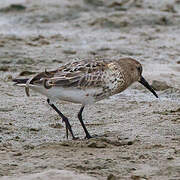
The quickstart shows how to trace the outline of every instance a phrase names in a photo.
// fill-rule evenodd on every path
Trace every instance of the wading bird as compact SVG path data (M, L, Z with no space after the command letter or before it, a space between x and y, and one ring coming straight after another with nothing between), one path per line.
M83 128L86 136L84 137L88 139L92 137L89 133L83 121L82 117L82 113L84 109L85 105L94 103L110 96L114 95L123 91L127 88L133 83L137 81L143 85L157 97L158 97L156 93L153 89L143 77L142 74L142 66L139 62L134 59L130 58L123 58L116 60L81 60L65 64L61 66L55 70L41 72L29 79L13 79L16 85L23 87L25 87L26 94L29 96L29 89L31 89L42 94L46 96L48 104L57 112L65 123L66 127L66 135L68 139L68 130L71 134L73 139L76 139L72 130L71 126L67 117L52 103L54 99L61 101L67 101L82 104L81 108L78 114L78 118Z

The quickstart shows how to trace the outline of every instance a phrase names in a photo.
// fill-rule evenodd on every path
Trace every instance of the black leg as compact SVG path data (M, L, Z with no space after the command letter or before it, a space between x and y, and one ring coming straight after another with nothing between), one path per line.
M89 133L82 119L82 113L84 109L84 106L82 106L78 114L78 118L83 128L86 135L85 139L86 138L89 139L93 137L89 134Z
M77 139L74 135L70 124L68 118L61 113L54 104L51 104L49 99L47 99L48 104L59 114L62 119L63 122L64 120L66 127L66 136L68 140L68 130L69 130L71 134L73 139Z

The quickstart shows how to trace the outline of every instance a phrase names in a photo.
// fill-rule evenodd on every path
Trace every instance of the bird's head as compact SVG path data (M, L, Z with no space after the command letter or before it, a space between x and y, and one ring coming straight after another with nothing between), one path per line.
M143 85L144 86L158 98L158 96L154 90L144 78L142 75L142 73L143 69L141 64L137 61L131 58L129 58L124 61L126 61L126 65L127 65L126 69L130 69L128 71L128 73L131 78L131 82L135 82L137 81Z
M156 98L158 98L158 96L154 90L145 79L142 75L142 73L143 69L142 66L139 62L135 61L137 62L135 66L136 70L135 69L136 73L136 77L138 78L137 81L147 88L149 91L153 93Z

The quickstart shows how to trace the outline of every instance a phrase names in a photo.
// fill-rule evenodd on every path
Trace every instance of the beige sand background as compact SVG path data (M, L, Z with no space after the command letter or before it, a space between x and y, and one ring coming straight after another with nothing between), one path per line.
M23 175L23 179L29 178L39 179L33 175L28 175L36 173L44 179L44 173L51 173L45 178L53 180L58 173L68 175L70 179L79 173L102 180L109 179L151 179L155 180L180 179L180 0L114 0L108 1L100 0L4 0L0 2L0 126L0 179L12 179L4 176L11 176L15 177ZM100 135L97 139L83 140L84 133L76 116L80 105L63 102L57 102L58 106L70 120L75 134L79 136L80 140L74 141L65 139L65 127L56 113L47 105L45 97L31 91L31 97L27 98L23 89L13 86L11 79L18 76L24 77L48 69L53 69L76 58L94 58L96 57L114 59L122 57L133 57L140 61L144 68L143 75L157 91L160 98L157 99L143 87L138 82L122 93L91 106L86 107L83 116L88 129L90 133ZM51 176L56 169L55 177Z

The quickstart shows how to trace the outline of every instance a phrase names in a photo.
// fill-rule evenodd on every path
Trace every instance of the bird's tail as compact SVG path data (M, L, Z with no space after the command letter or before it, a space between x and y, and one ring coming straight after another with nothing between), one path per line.
M27 83L28 79L23 79L18 78L11 80L16 83L13 84L19 86L24 86L25 88L26 84L26 81Z
M21 79L18 78L11 80L16 83L13 84L21 87L25 87L25 91L27 96L29 96L29 82L31 79L26 78L28 79Z
M31 95L29 93L29 89L32 88L33 85L34 87L34 83L35 81L38 85L38 81L39 83L43 83L44 82L45 83L47 78L49 78L53 77L53 75L57 72L56 70L54 71L47 72L45 69L45 72L43 72L39 73L34 76L33 76L30 78L16 78L11 81L16 82L13 84L21 87L24 87L25 89L26 94L27 96ZM44 79L44 81L41 80Z

